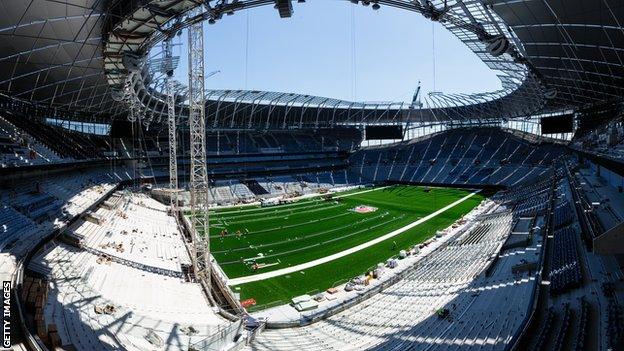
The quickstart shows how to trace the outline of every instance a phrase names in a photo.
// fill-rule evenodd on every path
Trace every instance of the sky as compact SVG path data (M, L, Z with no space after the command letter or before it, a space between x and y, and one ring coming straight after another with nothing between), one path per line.
M225 16L214 25L204 24L205 74L219 70L218 74L206 79L206 89L243 89L298 93L356 101L410 101L420 80L423 92L468 93L490 91L500 89L500 80L466 46L439 24L431 22L419 14L384 6L378 11L346 1L328 0L315 0L304 3L293 2L293 17L285 19L280 18L276 9L268 6L237 12L232 16ZM175 74L179 81L188 84L187 69L187 36L184 32L176 41L179 45L174 48L174 55L180 55L180 64Z

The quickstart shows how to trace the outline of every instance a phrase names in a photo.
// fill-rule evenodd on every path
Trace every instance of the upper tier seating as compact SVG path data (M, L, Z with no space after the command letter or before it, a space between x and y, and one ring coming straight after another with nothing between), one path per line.
M13 167L51 163L62 162L63 160L61 157L31 136L25 133L6 120L0 117L0 167Z
M268 154L324 152L342 152L354 150L359 147L362 137L361 132L354 128L333 128L335 129L313 130L263 131L232 131L206 132L206 147L208 156L215 156ZM145 136L145 146L151 156L168 156L162 151L167 149L168 137L166 130L159 130ZM178 137L179 145L189 145L190 137L187 131L180 131ZM178 155L188 155L188 149L184 150L179 148Z
M404 181L423 183L458 184L486 184L511 186L545 175L550 162L562 154L561 147L553 145L533 145L513 135L496 128L475 128L471 129L451 130L433 135L420 141L395 144L390 146L362 149L350 157L351 172L357 174L363 182Z
M618 160L620 162L624 161L624 123L620 117L613 119L596 123L591 130L579 130L571 144L572 148Z
M71 158L76 160L104 158L103 151L109 147L107 142L102 138L98 136L69 131L59 127L53 126L36 119L10 113L6 113L3 117L12 124L31 135L51 149L57 154L65 158Z

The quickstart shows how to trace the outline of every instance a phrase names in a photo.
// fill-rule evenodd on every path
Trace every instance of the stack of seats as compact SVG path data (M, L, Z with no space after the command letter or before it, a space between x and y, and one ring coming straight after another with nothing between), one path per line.
M0 251L5 252L13 251L15 247L25 243L35 241L30 238L38 233L39 229L36 223L31 219L10 207L3 204L0 208Z
M577 321L575 337L572 349L574 351L585 351L585 342L587 338L588 316L590 307L589 304L585 298L581 298L581 309L577 319Z
M568 201L566 201L560 205L555 208L554 217L554 222L553 224L555 229L563 227L571 223L574 219L574 210Z
M55 216L60 210L62 203L60 200L46 193L37 191L14 193L10 195L9 203L17 210L37 222L41 222Z
M244 184L236 182L231 182L230 186L233 194L237 197L242 200L247 200L252 199L255 197L253 192L250 191Z
M580 260L578 254L575 235L577 234L574 228L567 227L554 232L553 249L550 276L550 292L554 295L563 293L580 286L582 280Z
M622 350L624 347L624 310L620 305L615 299L611 298L608 305L607 312L608 319L607 328L608 343L612 350Z
M563 346L568 329L571 322L571 312L570 308L569 303L565 303L564 308L563 315L561 318L560 326L559 326L557 334L555 337L555 341L553 347L554 350L563 350Z
M250 179L248 180L243 181L243 182L252 193L256 196L260 196L269 194L269 192L263 187L262 187L256 179Z
M555 318L555 313L552 307L548 309L546 317L544 320L544 324L541 327L535 343L532 349L534 351L544 350L544 346L548 341L548 337L553 327L554 322Z

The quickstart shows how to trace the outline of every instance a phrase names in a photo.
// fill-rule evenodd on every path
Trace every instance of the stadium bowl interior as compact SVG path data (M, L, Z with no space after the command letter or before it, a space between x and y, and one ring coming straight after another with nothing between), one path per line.
M353 101L293 92L209 88L205 81L220 72L206 69L204 31L231 15L244 16L260 7L285 21L306 2L285 0L8 0L0 2L0 273L4 281L3 347L21 350L624 350L624 274L624 107L624 3L619 0L350 0L341 6L362 11L401 11L446 32L501 82L499 90L474 93L423 92L419 83L410 102Z

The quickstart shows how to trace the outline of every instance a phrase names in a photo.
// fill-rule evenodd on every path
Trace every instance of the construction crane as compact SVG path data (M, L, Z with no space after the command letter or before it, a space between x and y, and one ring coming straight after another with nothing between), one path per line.
M418 85L416 91L415 91L413 96L411 106L409 106L413 108L415 107L422 108L423 104L420 99L421 86L421 82L419 80Z
M221 71L220 70L217 70L213 71L207 74L205 78L206 79L211 77L219 73L221 73Z
M189 108L190 152L191 169L189 186L190 190L190 198L193 250L193 266L196 277L204 287L209 297L211 293L211 277L209 236L208 185L206 154L205 114L205 98L204 94L205 88L204 57L203 24L200 20L189 27L188 42L189 68L188 72L189 78L188 90ZM193 15L199 15L202 10L195 9Z
M177 155L177 134L176 127L175 104L175 97L173 75L174 70L177 65L177 60L173 60L171 39L169 38L163 42L163 61L161 69L166 76L166 88L168 115L169 153L170 188L170 203L173 210L177 209L178 203L177 193L178 189Z

